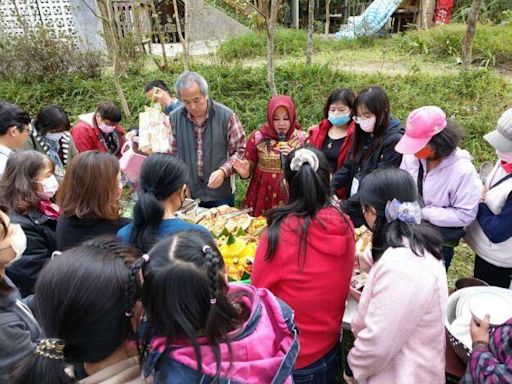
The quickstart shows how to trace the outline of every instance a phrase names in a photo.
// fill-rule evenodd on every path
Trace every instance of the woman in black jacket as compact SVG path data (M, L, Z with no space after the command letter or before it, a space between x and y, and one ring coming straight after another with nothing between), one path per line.
M7 214L7 208L0 206L0 383L9 383L10 374L19 361L34 351L36 340L42 336L41 330L30 309L20 299L20 294L9 278L5 274L6 268L22 255L26 245L26 238L20 226L12 223Z
M84 241L102 235L115 235L120 229L131 221L120 217L119 199L122 192L120 168L119 162L116 157L108 153L96 151L86 151L78 155L70 162L59 193L59 205L62 213L58 220L56 233L58 250L63 251L80 244Z
M58 183L54 175L54 165L50 158L36 151L18 151L11 154L7 162L5 172L0 183L0 203L8 208L11 223L20 224L27 238L27 246L23 256L7 269L7 275L19 289L23 297L33 293L33 288L40 271L56 249L55 239L56 219L58 215L58 208L52 200L58 188Z
M399 168L403 156L396 152L394 148L404 133L399 120L391 116L388 96L380 86L371 86L360 91L355 101L353 110L356 114L353 119L356 123L356 131L353 145L344 166L334 174L334 182L336 190L345 187L349 192L347 200L343 202L344 209L350 216L355 226L358 227L364 224L359 201L358 189L363 178L378 168L393 167Z

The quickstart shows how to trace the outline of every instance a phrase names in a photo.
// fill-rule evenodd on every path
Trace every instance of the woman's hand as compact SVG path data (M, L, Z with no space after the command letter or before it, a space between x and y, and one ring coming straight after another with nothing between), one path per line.
M290 145L286 142L281 142L277 145L279 145L279 150L282 155L287 156L292 150L293 152L293 148L289 146Z
M250 163L249 161L245 159L236 158L232 160L232 165L236 172L244 179L249 177L250 175Z
M473 343L478 342L482 342L488 344L489 342L489 326L490 318L489 314L486 314L480 323L481 324L477 324L474 317L472 317L470 325L470 332Z

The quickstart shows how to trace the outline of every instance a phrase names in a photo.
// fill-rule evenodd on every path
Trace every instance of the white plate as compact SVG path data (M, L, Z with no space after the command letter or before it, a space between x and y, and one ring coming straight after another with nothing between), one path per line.
M506 292L494 291L483 291L472 294L469 301L469 307L471 314L478 320L482 320L486 313L490 315L490 324L494 326L498 326L504 323L512 317L512 299Z
M468 291L470 292L465 292L459 299L456 306L456 318L470 316L471 313L469 309L469 302L472 296L476 292L472 291Z

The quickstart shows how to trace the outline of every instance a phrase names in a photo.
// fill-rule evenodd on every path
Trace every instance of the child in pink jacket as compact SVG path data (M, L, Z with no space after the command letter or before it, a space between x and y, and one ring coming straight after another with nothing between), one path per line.
M356 338L353 347L348 356L348 363L353 373L353 378L346 378L349 383L385 384L396 383L419 383L438 384L445 383L445 339L444 320L448 293L446 274L442 260L442 243L437 231L421 222L421 212L415 182L407 172L397 169L382 169L372 173L363 180L360 190L363 215L368 227L373 231L372 255L375 262L371 270L360 300L358 311L352 322L352 330Z

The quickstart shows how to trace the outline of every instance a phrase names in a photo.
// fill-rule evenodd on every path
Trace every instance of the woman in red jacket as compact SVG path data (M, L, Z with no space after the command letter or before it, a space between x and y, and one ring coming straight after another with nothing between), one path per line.
M101 152L107 152L117 157L121 157L121 149L125 141L125 132L122 126L119 124L121 120L121 112L118 106L112 102L100 102L97 108L96 112L80 115L79 120L71 129L71 135L78 151L83 152L91 150L97 150Z
M352 111L355 98L353 91L349 89L339 88L330 93L323 110L324 118L321 122L310 129L310 143L324 153L331 167L331 172L334 174L337 170L342 168L350 148L352 144L355 130L355 123L352 119ZM338 197L343 199L347 198L347 192L346 188L340 188L337 192Z
M294 151L288 156L285 165L285 179L289 189L289 202L286 206L275 208L269 212L267 217L268 229L263 235L258 246L253 267L252 282L255 286L267 288L292 307L299 330L300 350L294 373L294 381L302 383L333 383L340 370L341 361L340 332L354 259L354 235L353 228L349 220L333 202L330 192L330 167L323 152L313 148L302 148Z

